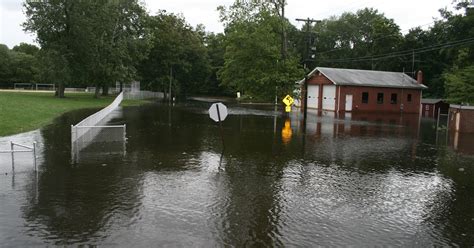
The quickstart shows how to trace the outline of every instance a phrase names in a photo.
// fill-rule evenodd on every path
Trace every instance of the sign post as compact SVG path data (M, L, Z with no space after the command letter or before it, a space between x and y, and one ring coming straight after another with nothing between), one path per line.
M222 121L224 121L228 114L227 108L224 104L219 102L220 103L216 103L212 104L208 111L211 119L219 123L221 136L222 142L223 147L225 148L224 142L224 138L222 125Z

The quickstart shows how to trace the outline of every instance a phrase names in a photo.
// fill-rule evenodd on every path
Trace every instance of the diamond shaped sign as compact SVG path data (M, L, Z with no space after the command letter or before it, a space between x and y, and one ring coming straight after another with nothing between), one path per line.
M294 99L289 95L288 95L281 101L284 101L282 102L286 104L285 105L289 106L293 104L294 103Z

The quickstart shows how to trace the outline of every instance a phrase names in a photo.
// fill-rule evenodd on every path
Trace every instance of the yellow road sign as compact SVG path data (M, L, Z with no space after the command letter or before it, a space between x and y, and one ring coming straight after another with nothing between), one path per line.
M294 103L294 99L289 95L288 95L281 101L284 101L282 102L286 104L284 105L290 106Z
M286 106L285 109L286 112L291 112L291 106Z

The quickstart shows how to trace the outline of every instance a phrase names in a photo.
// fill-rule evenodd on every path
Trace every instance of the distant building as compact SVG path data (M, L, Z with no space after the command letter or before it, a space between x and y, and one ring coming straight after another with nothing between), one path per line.
M438 111L440 111L442 115L443 114L447 114L449 109L449 104L447 103L442 99L429 99L425 98L421 100L422 108L422 116L425 117L437 118L438 116Z
M373 112L377 111L381 112L400 113L420 113L422 90L428 88L422 82L422 74L419 70L416 81L405 73L365 70L345 69L318 67L307 75L308 79L308 91L307 98L309 108L339 112ZM303 99L305 94L303 80L299 82L302 87L302 92Z
M450 105L449 112L449 130L452 130L456 132L465 133L474 133L474 106L473 106Z

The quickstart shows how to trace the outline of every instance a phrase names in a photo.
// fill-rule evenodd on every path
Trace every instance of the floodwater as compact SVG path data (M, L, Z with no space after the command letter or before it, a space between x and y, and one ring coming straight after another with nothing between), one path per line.
M96 110L85 110L68 113L41 130L0 139L0 150L8 149L8 140L30 145L33 140L38 142L38 173L34 172L31 153L15 154L15 169L13 173L10 154L0 154L0 247L85 245L138 247L185 246L211 247L216 246L429 246L474 246L474 138L456 137L456 144L443 132L434 132L435 122L409 115L347 115L334 118L328 113L310 113L305 126L299 113L286 114L269 106L229 105L229 115L222 126L224 147L219 126L207 116L208 103L186 103L171 107L157 104L123 108L109 124L126 124L126 143L111 138L121 135L118 129L105 131L96 137L99 142L88 143L79 149L71 149L70 127Z

